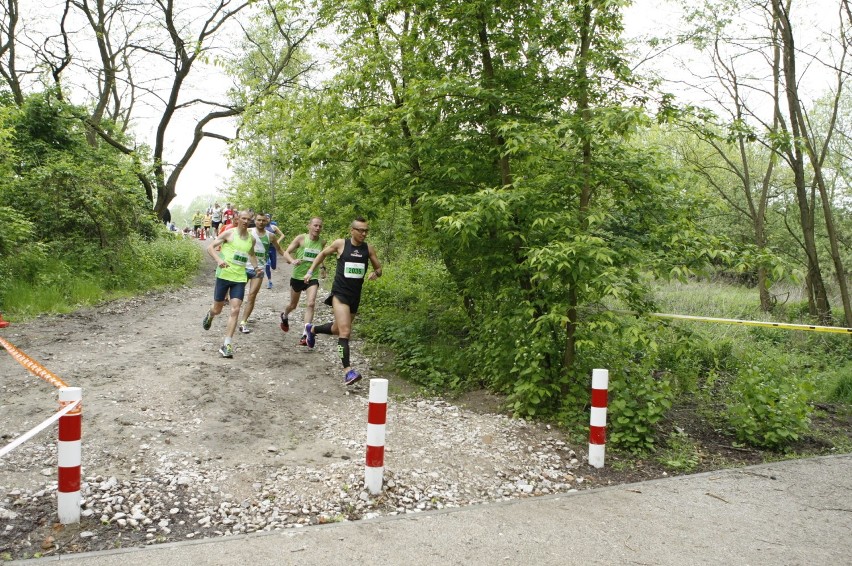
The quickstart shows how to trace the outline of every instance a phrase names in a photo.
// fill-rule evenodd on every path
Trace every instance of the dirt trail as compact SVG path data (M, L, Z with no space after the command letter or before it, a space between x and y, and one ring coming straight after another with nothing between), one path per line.
M4 331L5 338L73 386L83 388L85 449L89 466L102 465L98 473L122 475L132 468L139 474L149 473L145 466L157 464L153 458L137 461L138 445L147 444L153 454L163 450L202 460L215 459L225 466L257 461L268 464L309 464L340 456L340 450L315 437L311 423L330 414L360 410L368 389L369 367L357 352L355 361L365 374L365 382L347 390L329 337L320 337L315 351L297 345L304 301L291 317L294 326L287 335L278 328L278 314L288 299L289 266L282 266L273 275L273 288L260 290L250 325L251 334L235 334L235 358L223 360L217 352L224 335L228 306L215 320L210 332L201 329L201 319L211 303L214 265L205 254L204 267L191 287L115 302L63 316L44 316L26 324L15 324ZM55 411L55 391L50 385L29 374L5 353L0 360L3 394L0 430L7 439L30 428ZM316 319L322 322L330 318L330 309L320 304Z

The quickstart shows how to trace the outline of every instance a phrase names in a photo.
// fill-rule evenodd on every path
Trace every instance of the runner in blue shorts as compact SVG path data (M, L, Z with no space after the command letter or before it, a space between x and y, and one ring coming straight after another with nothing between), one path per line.
M209 330L215 317L222 312L226 296L230 297L229 303L230 309L224 342L218 352L225 358L233 358L232 338L236 330L247 281L255 276L259 267L255 249L255 239L248 231L247 227L251 216L248 211L242 211L237 217L237 228L226 231L211 241L207 249L208 253L217 262L216 279L214 290L213 305L203 319L202 325L205 330ZM221 251L216 250L221 245Z

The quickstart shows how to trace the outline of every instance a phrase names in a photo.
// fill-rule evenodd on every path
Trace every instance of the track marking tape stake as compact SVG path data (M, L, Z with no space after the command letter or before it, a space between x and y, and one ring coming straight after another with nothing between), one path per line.
M594 369L592 375L591 405L588 460L589 464L596 468L603 468L605 457L606 424L608 393L608 381L609 375L607 369Z
M370 379L366 454L365 477L365 484L369 492L374 495L381 493L383 481L385 434L387 407L387 399L388 379Z
M75 408L59 419L57 452L58 456L58 489L57 498L59 519L61 524L79 523L81 513L80 509L81 499L81 453L82 411L82 390L78 387L65 387L59 390L59 402L61 407L74 404Z

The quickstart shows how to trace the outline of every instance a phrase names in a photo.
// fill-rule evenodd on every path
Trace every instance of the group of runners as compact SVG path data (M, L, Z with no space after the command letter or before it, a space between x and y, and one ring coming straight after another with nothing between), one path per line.
M223 227L227 228L233 226L233 221L236 211L232 209L231 204L228 202L224 208L216 201L213 205L208 207L206 211L196 210L192 217L192 228L191 235L195 238L201 238L202 231L207 238L211 238L223 231Z
M302 292L307 295L299 344L313 350L318 333L338 336L338 352L343 368L344 384L351 385L361 380L361 374L351 367L349 342L354 317L358 311L364 279L374 280L382 275L382 268L374 248L366 242L369 228L364 217L355 218L350 225L350 237L335 240L327 246L321 235L324 221L319 217L310 218L306 232L297 235L285 250L280 243L285 237L277 226L270 226L270 215L245 210L233 215L233 227L220 232L208 245L207 252L217 263L213 302L202 323L204 329L209 331L215 317L221 313L227 299L230 309L224 341L218 352L226 359L234 356L233 338L237 329L242 333L250 333L249 322L265 272L270 276L276 251L292 266L289 301L280 315L280 330L290 332L289 316L297 308ZM337 265L330 295L324 302L333 308L333 321L319 325L314 324L315 301L319 288L319 276L325 277L325 259L332 254L337 255ZM373 268L368 276L368 264Z

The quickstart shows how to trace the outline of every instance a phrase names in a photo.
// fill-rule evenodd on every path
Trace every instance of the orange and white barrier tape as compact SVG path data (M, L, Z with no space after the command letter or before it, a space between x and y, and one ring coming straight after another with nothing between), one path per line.
M4 456L45 429L70 412L76 409L81 401L77 401L63 407L56 413L49 418L32 429L14 440L0 450L0 459Z
M82 392L79 387L70 387L61 379L7 341L0 337L0 344L9 352L11 356L30 372L58 388L60 409L56 414L14 441L0 451L1 457L28 440L58 420L58 485L57 492L58 516L61 524L79 523L81 513L80 509L81 497L81 468Z
M33 374L58 388L69 387L65 382L23 352L19 350L13 345L4 339L0 337L0 344L9 352L12 357Z

